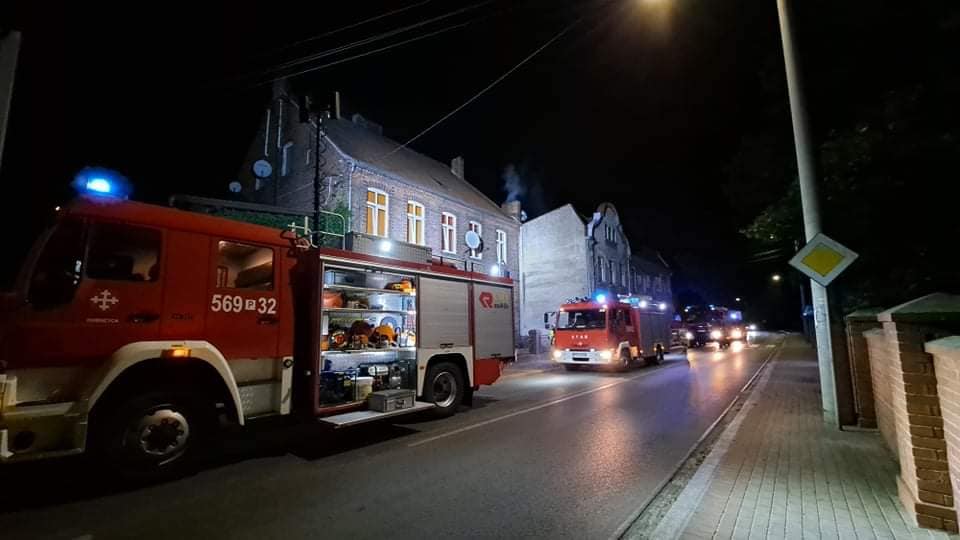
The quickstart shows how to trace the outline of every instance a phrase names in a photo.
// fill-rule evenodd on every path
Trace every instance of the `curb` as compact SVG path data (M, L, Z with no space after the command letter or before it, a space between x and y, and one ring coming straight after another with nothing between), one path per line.
M655 500L660 496L664 489L676 476L705 440L711 436L717 427L737 404L743 399L766 368L771 360L781 348L786 341L785 337L772 349L757 370L734 397L730 403L712 423L677 463L668 477L661 482L654 490L652 495L647 498L636 511L631 514L614 532L611 536L611 540L618 540L623 539L632 526Z

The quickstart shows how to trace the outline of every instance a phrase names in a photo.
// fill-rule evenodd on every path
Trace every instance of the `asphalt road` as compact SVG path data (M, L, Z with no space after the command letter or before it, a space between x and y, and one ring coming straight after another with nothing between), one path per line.
M616 532L673 472L682 459L772 352L773 337L736 351L689 351L689 360L673 354L664 365L621 373L546 371L511 375L475 396L475 406L448 420L412 419L400 425L378 424L333 431L319 426L265 425L228 436L221 456L194 476L163 484L122 489L104 485L76 459L0 470L0 538L144 538L517 538L607 538Z

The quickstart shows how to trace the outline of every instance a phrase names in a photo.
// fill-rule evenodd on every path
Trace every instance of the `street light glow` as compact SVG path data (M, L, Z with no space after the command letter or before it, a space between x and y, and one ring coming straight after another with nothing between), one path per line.
M772 281L776 282L780 282L782 278L783 277L779 274L773 274L771 277Z

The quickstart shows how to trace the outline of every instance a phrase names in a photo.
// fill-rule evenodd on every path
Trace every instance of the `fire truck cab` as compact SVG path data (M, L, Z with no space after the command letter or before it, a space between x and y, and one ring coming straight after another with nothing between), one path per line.
M723 349L729 347L733 342L747 339L747 332L743 322L742 312L719 306L710 305L708 306L686 306L683 313L683 324L679 332L685 347L692 348L702 348L710 341L716 342L719 348Z
M580 299L564 304L557 315L555 330L555 342L551 357L570 371L583 366L607 366L625 370L642 360L648 363L661 364L670 345L670 319L666 312L666 303L655 303L649 298L623 297L610 302L602 295L594 299Z
M212 438L221 422L244 424L259 417L295 414L342 426L428 409L441 415L453 414L481 385L493 383L501 374L501 363L514 357L512 282L508 279L457 270L425 260L416 263L334 249L302 247L277 229L168 208L115 199L82 196L57 213L55 224L38 240L21 273L15 291L3 295L0 316L0 463L79 453L89 449L123 472L159 476L179 470Z

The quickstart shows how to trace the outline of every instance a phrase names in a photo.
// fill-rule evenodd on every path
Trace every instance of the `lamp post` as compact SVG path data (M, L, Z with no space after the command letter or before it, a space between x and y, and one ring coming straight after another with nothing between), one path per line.
M779 18L796 151L805 237L808 242L821 230L813 148L810 138L805 99L802 88L802 82L797 61L791 21L791 5L789 0L777 0ZM827 291L825 287L811 279L811 292L814 316L821 390L823 420L830 426L839 427L832 349Z

